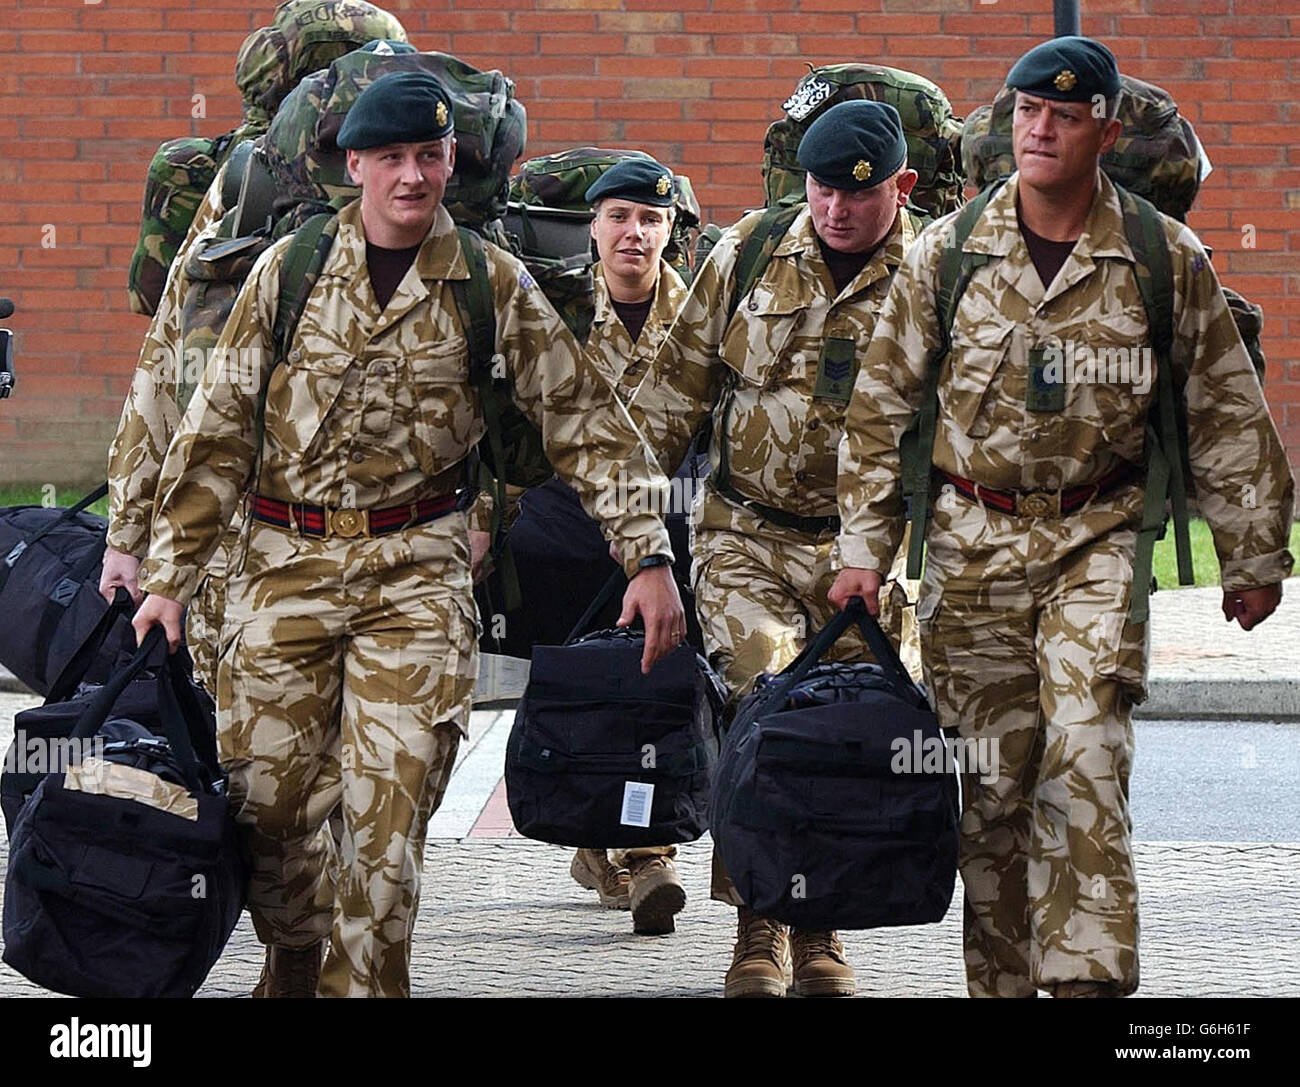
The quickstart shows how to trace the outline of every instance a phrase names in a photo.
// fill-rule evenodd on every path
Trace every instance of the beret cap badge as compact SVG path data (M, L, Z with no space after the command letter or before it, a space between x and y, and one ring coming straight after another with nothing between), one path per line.
M1053 81L1055 87L1062 92L1067 92L1071 90L1075 87L1077 80L1075 74L1068 69L1064 69L1056 75Z
M856 181L865 181L870 178L872 171L872 167L870 163L863 159L859 159L854 166L852 170L852 175Z
M670 176L666 174L660 177L655 185L655 190L658 195L663 196L667 195L671 188L672 182Z
M448 116L448 112L444 103L438 101L435 111L435 121L438 126L444 126L447 122Z

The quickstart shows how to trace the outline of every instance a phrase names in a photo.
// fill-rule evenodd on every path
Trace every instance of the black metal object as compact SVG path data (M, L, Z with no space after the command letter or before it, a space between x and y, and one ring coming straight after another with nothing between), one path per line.
M1079 35L1081 31L1081 23L1080 0L1053 0L1054 28L1054 36Z
M0 328L0 399L9 398L16 381L13 364L13 335L10 330ZM7 298L0 298L0 319L4 319L13 314L14 308L12 301Z

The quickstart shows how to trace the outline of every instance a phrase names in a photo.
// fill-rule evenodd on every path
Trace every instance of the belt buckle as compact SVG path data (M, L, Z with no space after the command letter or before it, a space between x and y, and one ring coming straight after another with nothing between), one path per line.
M1039 518L1051 516L1060 516L1060 492L1045 492L1036 491L1019 494L1017 502L1017 515Z
M344 538L351 538L361 535L365 531L366 523L365 515L360 510L353 508L330 509L327 513L330 534Z

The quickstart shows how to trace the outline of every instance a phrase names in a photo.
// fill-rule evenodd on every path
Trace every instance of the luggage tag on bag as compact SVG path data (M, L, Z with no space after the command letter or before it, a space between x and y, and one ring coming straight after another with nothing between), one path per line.
M625 787L620 823L623 825L649 828L654 788L654 784L628 781Z
M1060 348L1034 347L1028 351L1028 380L1026 390L1026 407L1028 411L1038 413L1056 413L1064 410L1066 399L1066 384L1062 353Z
M847 404L850 399L857 371L856 358L856 343L853 339L840 337L829 337L823 343L814 390L814 399L829 400Z

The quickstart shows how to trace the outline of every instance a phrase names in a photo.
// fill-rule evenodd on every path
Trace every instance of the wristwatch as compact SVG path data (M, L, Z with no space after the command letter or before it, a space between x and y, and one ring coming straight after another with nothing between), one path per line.
M672 558L668 556L660 554L656 554L641 559L638 563L638 568L641 569L664 566L671 566L673 562Z

